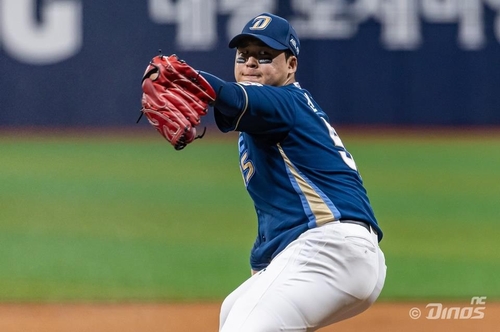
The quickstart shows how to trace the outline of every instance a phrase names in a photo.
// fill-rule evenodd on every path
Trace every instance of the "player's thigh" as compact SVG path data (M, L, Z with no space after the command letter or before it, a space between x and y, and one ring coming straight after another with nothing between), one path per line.
M382 290L385 283L386 276L386 272L387 268L385 262L385 257L382 251L378 247L378 262L377 279L375 287L370 295L363 301L359 301L358 303L351 306L348 306L340 310L330 317L329 319L325 320L322 326L326 326L355 316L363 312L369 308L378 298Z
M242 332L249 331L254 332L273 331L277 331L281 330L280 317L283 313L275 311L277 302L269 300L268 292L280 282L280 278L289 263L287 259L276 259L264 270L259 272L244 283L226 298L222 306L220 332ZM295 250L289 247L279 256L286 257Z
M245 292L241 293L232 306L224 325L223 332L238 331L303 331L312 330L337 314L359 304L372 294L375 287L378 267L377 254L370 234L360 226L353 233L344 227L334 228L333 224L308 231L286 248L252 284ZM355 237L360 236L361 239L352 238L348 240L348 236Z
M236 301L245 294L248 290L252 288L252 286L257 278L259 278L260 273L258 273L249 278L227 296L224 300L221 306L220 314L219 319L219 330L221 330L226 321L227 317L229 313L232 309Z
M289 271L290 280L284 279L284 283L291 285L286 293L286 301L291 304L289 308L284 310L291 312L294 308L296 316L302 317L305 326L312 329L323 326L325 322L342 320L343 313L349 311L354 315L366 309L361 306L372 304L372 297L379 281L379 250L376 236L358 225L333 223L314 230L310 233L311 237L304 242L300 255L296 259L294 269ZM283 303L282 307L287 308L287 304Z

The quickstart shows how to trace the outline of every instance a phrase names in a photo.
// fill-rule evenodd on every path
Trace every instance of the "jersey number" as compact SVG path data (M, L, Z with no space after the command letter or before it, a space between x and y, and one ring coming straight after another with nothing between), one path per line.
M335 146L342 148L339 152L343 160L346 164L347 166L356 171L357 171L357 167L355 162L351 155L348 153L344 146L342 141L338 135L333 127L323 118L322 119L323 121L327 127L329 131L330 136L334 142Z
M248 186L248 183L251 177L253 176L254 172L254 166L251 160L248 160L248 153L244 152L241 157L240 162L241 171L245 185Z

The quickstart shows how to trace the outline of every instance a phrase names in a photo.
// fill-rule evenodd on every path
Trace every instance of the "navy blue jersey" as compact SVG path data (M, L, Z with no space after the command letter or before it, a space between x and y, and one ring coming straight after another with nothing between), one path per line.
M243 93L219 94L215 107L215 119L220 130L226 132L235 130L240 132L239 139L240 167L246 187L254 203L258 219L258 235L251 253L251 265L256 271L266 267L275 256L302 233L307 230L335 220L348 219L368 222L377 231L380 241L382 236L354 160L329 122L327 115L313 99L310 94L297 83L281 87L265 86L253 83L227 83L237 87Z

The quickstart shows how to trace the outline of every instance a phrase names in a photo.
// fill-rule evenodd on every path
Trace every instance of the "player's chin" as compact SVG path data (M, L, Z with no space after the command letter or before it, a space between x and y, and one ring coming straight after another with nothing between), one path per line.
M261 76L257 76L245 75L246 76L241 76L239 80L237 81L242 82L248 82L264 84L263 80Z

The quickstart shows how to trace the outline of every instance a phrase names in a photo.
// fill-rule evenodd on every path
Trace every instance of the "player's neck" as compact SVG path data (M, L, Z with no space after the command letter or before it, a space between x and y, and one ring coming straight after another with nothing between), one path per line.
M295 77L295 75L290 75L287 79L283 84L282 86L284 86L292 84L296 82Z

